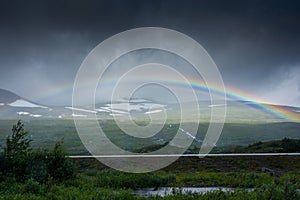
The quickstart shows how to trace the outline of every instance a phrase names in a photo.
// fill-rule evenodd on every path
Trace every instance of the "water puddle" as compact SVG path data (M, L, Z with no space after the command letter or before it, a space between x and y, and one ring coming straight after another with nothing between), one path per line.
M201 194L214 191L220 190L226 192L231 192L238 188L217 187L184 187L180 188L176 187L160 187L158 188L143 188L136 190L133 191L133 194L139 196L147 197L152 196L160 196L162 197L166 196L171 195L177 192L180 192L184 194L191 193L199 193ZM248 191L252 191L254 189L248 188L244 189Z

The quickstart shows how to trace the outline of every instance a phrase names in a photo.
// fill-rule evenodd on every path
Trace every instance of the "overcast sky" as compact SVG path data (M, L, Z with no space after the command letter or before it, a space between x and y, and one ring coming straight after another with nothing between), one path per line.
M62 105L71 103L72 88L66 87L73 84L76 73L81 63L91 50L102 41L115 34L132 28L154 26L177 30L191 37L197 41L206 49L217 65L223 77L225 85L237 88L272 103L300 106L300 1L253 1L222 1L209 0L205 1L140 1L74 1L57 1L53 0L45 1L4 1L0 0L0 88L7 89L29 99L43 104ZM59 94L52 91L61 87L67 88Z

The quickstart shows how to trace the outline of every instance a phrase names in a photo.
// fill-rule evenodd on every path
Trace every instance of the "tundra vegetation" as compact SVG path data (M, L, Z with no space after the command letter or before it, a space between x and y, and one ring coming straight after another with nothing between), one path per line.
M32 148L29 132L25 131L23 122L19 121L13 126L11 134L7 136L5 145L1 146L0 163L0 199L123 199L244 199L299 199L299 190L300 170L300 160L298 156L271 158L247 158L243 157L227 158L206 158L201 160L197 158L183 158L164 169L154 172L142 174L132 174L109 169L93 159L70 160L67 156L67 152L63 147L63 142L56 143L52 148ZM209 186L220 186L238 188L232 192L225 192L220 190L209 192L203 194L176 192L174 194L162 197L158 196L147 197L133 196L132 191L139 188L178 187L207 187ZM233 152L247 152L254 149L271 149L278 152L286 147L293 152L292 146L298 149L299 140L283 139L285 140L265 143L261 142L245 147L236 147ZM260 170L262 166L270 167L281 172L277 177L271 173L265 173ZM250 191L244 188L254 188Z

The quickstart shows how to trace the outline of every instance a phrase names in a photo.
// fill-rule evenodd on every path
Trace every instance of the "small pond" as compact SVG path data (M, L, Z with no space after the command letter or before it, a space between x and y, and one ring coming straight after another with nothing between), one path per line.
M146 197L151 196L164 196L171 195L177 192L181 192L180 191L184 194L189 193L206 193L208 192L220 190L226 192L231 192L235 190L235 188L219 187L184 187L180 188L174 187L160 187L156 188L143 188L136 190L132 191L134 195ZM247 188L244 190L251 191L254 189L248 188Z

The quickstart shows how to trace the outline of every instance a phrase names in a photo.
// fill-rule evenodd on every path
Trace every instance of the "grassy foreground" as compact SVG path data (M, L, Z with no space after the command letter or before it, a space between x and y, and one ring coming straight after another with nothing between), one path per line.
M20 122L13 128L13 134L7 137L6 145L1 153L0 172L0 199L88 199L202 199L281 199L300 199L300 195L297 191L300 187L300 156L295 156L231 157L208 157L201 159L194 157L183 157L168 167L155 172L140 174L131 174L110 169L93 159L77 159L71 160L65 157L65 152L60 145L55 145L52 150L37 150L33 151L30 147L30 141L27 137L28 132L24 131L23 126ZM203 194L186 194L179 192L163 197L158 196L148 197L133 196L132 191L139 188L178 187L211 187L209 186L237 188L234 192L224 192L220 190ZM257 150L272 149L278 151L286 147L290 148L293 144L297 149L299 141L285 139L280 142L259 143L247 146ZM277 173L263 173L261 168L270 168ZM242 152L247 152L247 147L239 147L235 151ZM253 191L245 190L252 187Z
M72 160L75 166L76 174L73 178L62 181L58 181L50 178L44 183L40 183L32 179L20 182L13 178L7 178L1 181L0 186L0 199L261 199L299 199L300 197L296 190L300 188L300 174L299 170L300 158L293 155L293 157L277 157L273 158L267 157L244 157L240 163L240 157L218 158L205 158L201 160L198 158L181 158L170 166L164 169L154 172L143 174L131 174L109 169L94 159L86 159ZM179 192L169 196L161 197L140 197L132 195L132 191L138 188L161 187L165 186L176 187L196 187L219 186L231 187L240 189L233 192L216 191L203 194L184 194ZM279 177L273 175L269 173L262 173L259 166L271 166L281 173ZM285 164L289 161L293 164L283 168L280 164L276 166L273 164L280 163ZM253 191L242 190L244 188L254 188ZM225 163L229 163L227 167L223 167ZM249 163L248 167L242 163ZM258 164L253 166L254 163Z
M75 178L61 182L57 182L51 179L42 184L34 180L30 179L22 183L10 178L0 183L0 199L146 199L146 197L138 197L131 194L132 190L143 187L178 186L188 186L192 183L201 183L202 186L214 186L219 185L231 187L240 187L240 189L233 192L227 192L217 191L204 194L183 194L179 192L169 196L163 197L147 197L150 199L299 199L300 197L296 190L299 187L300 173L289 173L281 177L275 177L264 173L242 172L198 172L186 173L160 171L146 174L129 174L107 169L101 170L92 170L88 170L77 174ZM250 192L241 188L256 188Z

